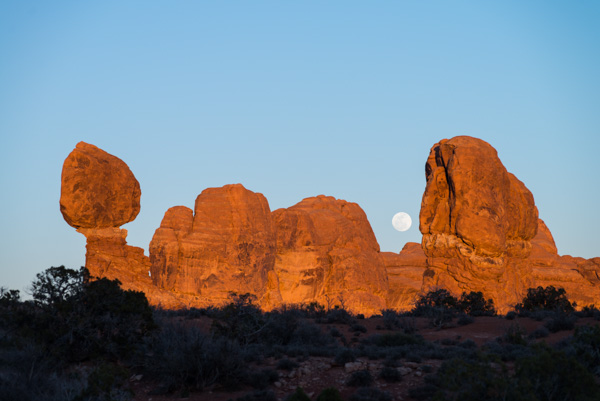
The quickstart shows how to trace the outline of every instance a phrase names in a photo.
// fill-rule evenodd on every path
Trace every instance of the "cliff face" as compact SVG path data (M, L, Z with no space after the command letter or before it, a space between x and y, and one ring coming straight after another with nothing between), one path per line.
M277 231L277 254L275 270L279 280L281 297L284 303L299 303L316 302L328 306L340 305L354 313L374 314L385 308L388 288L388 281L383 261L379 253L379 246L364 211L356 204L324 196L305 199L291 208L275 210L273 217Z
M566 257L558 257L554 243L547 227L538 221L538 213L532 194L515 176L507 172L493 148L482 140L464 136L441 141L432 147L426 165L427 186L422 200L420 216L420 229L423 235L422 245L427 258L427 270L424 275L424 290L446 288L458 296L464 291L479 291L492 298L500 311L505 312L521 300L526 293L527 288L550 285L563 286L574 300L577 295L567 289L583 285L593 293L590 280L584 280L583 265L593 268L589 263L574 264Z
M375 314L386 308L409 311L419 295L436 288L445 288L458 297L464 291L480 291L493 300L500 311L505 312L522 299L528 288L552 285L565 288L570 299L580 306L600 303L600 258L586 259L558 255L551 233L539 216L532 194L516 177L506 171L493 148L481 139L458 137L433 145L426 164L426 188L421 205L420 224L423 244L407 243L400 253L381 252L365 213L357 204L321 195L306 199L291 207L271 212L266 198L238 184L204 190L197 198L193 210L183 206L172 207L166 213L150 244L150 257L145 256L142 249L126 245L127 231L118 227L134 219L139 212L141 191L137 180L124 162L94 146L80 142L63 164L60 209L66 221L87 237L86 265L92 276L121 280L123 288L145 292L150 302L168 308L217 305L228 301L231 292L255 294L260 306L268 310L284 304L317 302L330 307L339 305L355 313Z
M145 292L150 302L156 305L160 304L166 307L178 307L184 305L170 293L153 286L148 273L150 261L141 248L129 246L126 242L127 230L118 228L123 224L134 220L140 209L140 199L141 193L139 184L126 164L121 160L90 144L79 142L62 165L60 209L66 222L75 228L86 237L86 265L92 277L103 277L120 280L125 288Z
M176 207L168 210L150 245L151 270L153 281L158 287L182 294L193 294L206 304L219 304L227 301L231 292L241 293L250 292L257 296L261 305L268 307L280 304L281 300L274 270L276 240L268 203L263 195L248 190L239 184L206 189L196 199L194 212L184 207Z

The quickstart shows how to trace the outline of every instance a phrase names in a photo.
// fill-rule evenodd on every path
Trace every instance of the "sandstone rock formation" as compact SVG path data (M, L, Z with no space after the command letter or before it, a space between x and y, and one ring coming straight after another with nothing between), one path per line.
M588 260L579 257L565 256L559 256L552 234L543 221L539 219L538 232L532 241L532 251L528 260L536 286L545 287L551 285L557 288L564 288L571 302L575 302L580 306L599 304L600 298L600 258L593 258Z
M277 258L275 264L275 270L279 280L281 297L284 304L317 302L326 306L340 305L351 311L368 315L374 314L385 308L388 289L388 281L384 265L379 253L379 246L364 211L356 204L321 195L316 197L308 198L287 209L279 209L273 212L273 218L277 231Z
M168 210L150 245L151 272L153 281L158 287L180 294L192 294L200 304L220 304L228 300L231 292L242 293L248 292L257 296L261 305L268 308L281 303L277 280L274 270L276 239L268 203L264 195L247 190L240 184L206 189L197 197L194 212L184 207L175 207Z
M126 242L127 230L117 227L135 219L140 209L140 187L132 172L122 160L90 144L80 142L65 160L62 171L60 209L66 222L86 236L86 265L92 277L104 277L121 280L124 288L145 292L151 303L174 307L184 305L170 294L154 287L148 275L150 261L141 248L128 246Z
M559 255L550 231L539 217L532 195L522 182L506 171L493 147L481 140L466 136L441 141L432 147L426 166L427 185L422 201L420 217L422 244L407 243L400 253L381 252L365 213L357 204L321 195L306 199L291 207L271 212L266 198L238 184L206 189L197 197L194 210L180 205L167 211L150 244L150 258L141 249L126 244L127 231L118 227L135 219L140 209L140 185L124 162L94 146L80 142L67 158L63 166L60 209L66 221L87 237L86 266L93 276L120 280L124 288L145 292L150 302L167 308L218 305L228 301L231 292L254 294L263 308L270 309L285 304L317 302L330 307L341 306L355 313L376 314L383 309L410 310L419 294L438 288L445 288L458 297L464 291L480 291L493 300L500 312L505 312L522 299L528 288L549 285L565 288L570 299L581 306L600 303L600 258L586 259Z
M417 298L423 287L423 275L427 268L427 258L422 249L421 244L409 242L405 245L400 253L386 252L381 253L387 273L389 284L389 290L387 298L387 308L402 311L408 311L412 309Z
M424 291L437 288L446 288L458 296L464 291L480 291L493 299L498 309L503 312L508 310L522 299L528 288L548 285L563 286L569 294L569 282L575 287L585 285L594 293L595 288L591 288L596 265L592 262L582 260L573 263L566 257L559 258L549 231L543 222L538 223L538 212L531 193L514 175L508 173L492 147L480 139L463 136L439 142L432 147L426 166L427 186L422 200L420 216L420 229L423 235L422 245L427 258L427 269L424 274ZM587 269L589 279L585 282L583 272ZM592 298L585 298L586 304Z
M118 158L109 154L93 145L80 141L68 156L63 165L61 183L60 209L66 222L76 228L100 228L117 227L134 220L140 210L140 202L141 190L138 182L126 164Z

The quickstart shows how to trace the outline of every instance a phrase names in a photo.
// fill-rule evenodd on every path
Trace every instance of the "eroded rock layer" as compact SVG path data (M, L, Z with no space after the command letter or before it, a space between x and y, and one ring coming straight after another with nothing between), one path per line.
M268 307L281 302L276 276L274 272L276 239L268 203L264 195L247 190L240 184L206 189L197 197L194 212L184 207L176 207L168 210L150 245L151 270L153 281L158 287L181 294L193 294L206 303L219 304L228 300L231 292L242 293L248 292L257 296L261 305Z
M578 265L567 257L558 257L554 243L545 224L538 222L538 213L532 194L515 176L507 172L493 147L480 139L462 136L439 142L432 147L426 165L427 186L422 200L420 216L420 229L423 235L422 246L427 258L427 269L424 274L423 291L444 287L459 297L462 292L479 291L493 299L500 312L506 312L522 299L528 288L550 285L574 289L584 286L593 294L596 290L590 280L584 280L586 269L597 272L594 262L581 260ZM574 300L576 291L571 291Z
M357 204L321 195L305 199L292 207L271 212L266 198L238 184L204 190L197 198L193 209L178 205L167 211L151 242L149 257L139 248L126 245L127 231L118 227L136 218L140 208L140 186L125 163L95 146L80 142L67 158L63 166L60 209L66 221L87 237L86 265L92 276L121 280L123 288L144 291L152 304L170 308L217 305L228 301L232 292L254 294L262 308L269 309L282 305L316 302L329 307L341 306L355 313L376 314L383 309L410 310L419 295L433 289L446 288L456 296L468 291L480 291L493 300L500 312L506 312L522 299L528 288L551 285L564 288L571 300L582 306L600 303L600 258L586 259L559 255L550 231L538 216L533 197L525 185L505 169L493 148L481 139L457 137L433 145L426 164L426 188L421 205L420 224L423 244L407 243L400 253L381 252L365 213Z
M371 315L385 308L388 288L388 282L384 264L379 252L379 246L365 213L357 204L322 195L316 197L308 198L289 208L273 211L273 218L277 231L277 256L275 264L275 270L278 277L282 302L291 304L298 303L316 302L331 307L338 305L356 313Z

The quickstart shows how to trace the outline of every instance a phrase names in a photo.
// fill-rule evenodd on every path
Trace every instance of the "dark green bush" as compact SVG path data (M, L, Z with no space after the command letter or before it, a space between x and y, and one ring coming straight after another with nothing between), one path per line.
M374 387L364 387L359 389L350 397L350 401L390 401L393 399L389 393Z
M474 318L470 316L463 313L461 314L460 314L457 320L457 323L462 326L470 324L474 322Z
M288 401L311 401L307 394L304 391L301 387L297 387L295 391L295 392L288 396L285 400Z
M269 369L263 369L258 371L254 371L250 373L246 376L245 382L249 385L257 389L264 389L271 384L275 382L279 379L279 375L275 370Z
M375 345L379 347L394 347L407 345L422 344L426 341L419 335L413 335L402 333L388 333L384 334L375 334L366 338L364 343Z
M569 313L559 308L553 315L545 324L545 326L550 332L555 333L559 331L572 330L574 329L577 318L576 314Z
M277 398L275 394L272 390L256 390L241 397L236 398L236 401L277 401Z
M571 303L566 296L566 291L562 288L557 289L552 286L544 287L539 286L536 288L529 288L526 296L520 304L516 305L515 309L519 312L541 310L552 311L559 310L567 312L572 312L574 309Z
M343 400L339 391L334 387L330 387L326 388L317 396L316 401L343 401Z
M294 369L299 367L298 363L287 358L282 358L284 359L279 360L276 366L277 369L285 370L290 371Z
M573 357L589 370L597 376L600 376L600 325L595 325L593 326L581 326L576 328L574 336L567 344L565 352Z
M143 365L144 374L158 382L159 386L154 391L158 393L167 393L193 391L200 391L209 386L217 383L227 388L236 388L247 379L247 372L240 347L237 343L223 337L211 338L195 327L163 322L161 330L153 335L148 342Z
M401 375L397 369L392 367L384 367L380 372L379 377L385 381L390 383L399 382L403 379Z
M346 386L357 387L367 387L372 385L374 381L373 377L368 369L362 369L364 370L359 370L352 373L346 382Z
M356 360L356 357L354 353L351 349L347 348L343 348L339 350L338 350L336 354L334 359L334 363L339 366L343 366L347 363L352 362Z
M592 374L573 357L559 351L554 350L543 345L536 345L533 350L533 355L518 360L515 366L516 370L515 376L516 386L516 394L533 394L536 400L600 400L600 387Z
M457 307L459 310L471 316L495 316L496 312L493 300L491 299L486 300L481 292L471 292L469 293L463 292L460 299L458 300Z

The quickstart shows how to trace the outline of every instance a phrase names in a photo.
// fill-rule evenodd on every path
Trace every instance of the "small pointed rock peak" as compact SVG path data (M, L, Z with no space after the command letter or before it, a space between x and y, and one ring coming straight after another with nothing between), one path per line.
M98 228L117 227L134 220L140 210L140 200L141 192L139 183L127 165L120 159L93 145L80 141L66 159L63 165L61 180L61 186L60 209L66 222L76 228Z

